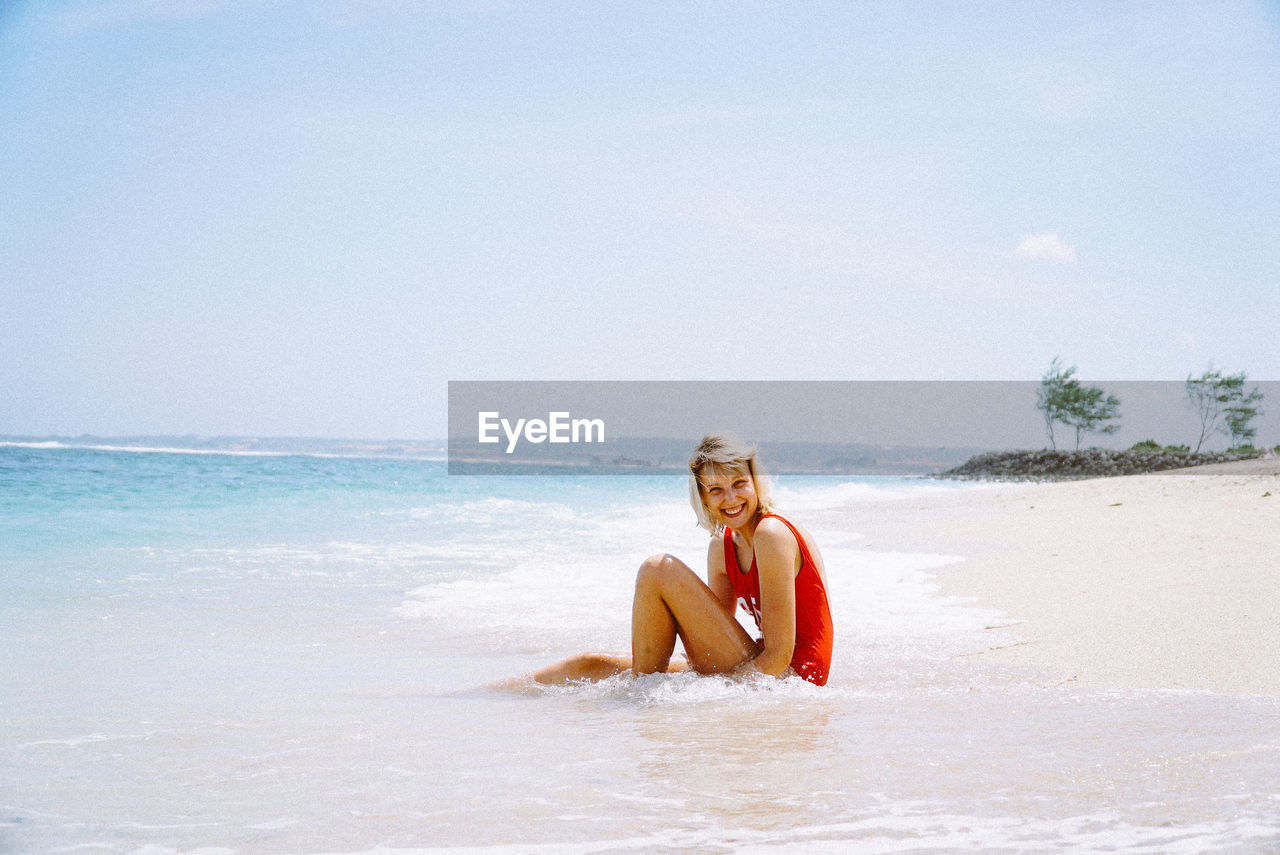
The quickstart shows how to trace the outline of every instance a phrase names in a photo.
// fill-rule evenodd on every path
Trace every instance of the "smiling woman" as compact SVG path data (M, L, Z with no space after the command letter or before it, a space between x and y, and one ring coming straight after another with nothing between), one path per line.
M701 525L713 534L707 551L707 578L705 582L685 563L670 554L654 555L642 564L637 575L632 614L632 655L582 654L534 672L532 680L547 684L601 679L628 672L634 675L692 670L702 674L762 674L782 678L795 675L818 685L826 684L831 658L833 635L824 566L816 545L805 531L774 512L768 478L757 460L756 449L729 434L707 434L689 459L690 501ZM734 617L739 604L752 616L761 635L754 640ZM685 661L671 662L677 637L683 645Z

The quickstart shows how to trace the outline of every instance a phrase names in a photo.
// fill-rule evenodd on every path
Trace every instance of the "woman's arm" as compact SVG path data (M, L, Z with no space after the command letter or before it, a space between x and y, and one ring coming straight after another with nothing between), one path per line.
M707 583L725 610L732 616L736 613L736 600L731 583L727 575L727 570L725 566L723 541L719 538L712 537L709 545L707 560Z
M779 675L789 667L795 648L796 623L795 578L799 570L800 558L799 548L795 535L781 522L771 518L764 518L757 527L754 536L754 548L760 583L761 630L764 638L764 648L752 661L752 666L757 670L773 676Z

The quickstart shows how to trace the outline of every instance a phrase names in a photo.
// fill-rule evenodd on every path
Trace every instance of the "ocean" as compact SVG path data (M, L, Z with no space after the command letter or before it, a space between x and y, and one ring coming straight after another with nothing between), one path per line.
M837 640L830 683L822 689L797 680L750 682L682 675L510 691L486 685L589 649L627 652L632 579L644 557L664 550L700 567L707 547L676 476L448 476L445 462L417 457L266 453L11 441L0 452L0 853L565 853L1280 852L1280 700L1199 692L1091 692L982 662L989 626L1007 618L936 592L932 574L959 556L885 552L865 544L847 504L909 501L923 491L984 489L903 478L779 478L781 508L810 528L825 555Z

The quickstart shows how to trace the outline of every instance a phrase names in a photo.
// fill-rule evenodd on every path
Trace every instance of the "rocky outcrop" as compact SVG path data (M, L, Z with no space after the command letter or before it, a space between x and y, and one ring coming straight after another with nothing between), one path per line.
M937 478L960 480L1028 481L1057 481L1129 475L1239 460L1249 458L1229 453L1197 453L1095 449L1075 451L1010 451L986 453L974 457L959 466L933 476Z

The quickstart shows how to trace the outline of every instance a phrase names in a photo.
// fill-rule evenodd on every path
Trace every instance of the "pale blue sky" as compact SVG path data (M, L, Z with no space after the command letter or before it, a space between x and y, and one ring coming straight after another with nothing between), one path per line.
M1178 380L1213 366L1280 380L1280 13L1274 2L1143 2L622 3L215 0L6 1L0 21L0 433L223 434L424 438L444 435L448 379L1037 379L1057 355L1088 380Z

